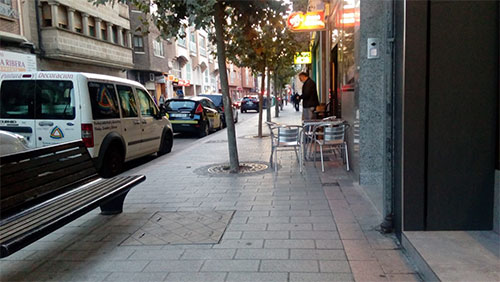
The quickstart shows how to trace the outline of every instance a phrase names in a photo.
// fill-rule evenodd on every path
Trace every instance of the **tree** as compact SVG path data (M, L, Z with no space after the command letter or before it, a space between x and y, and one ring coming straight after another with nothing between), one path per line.
M262 122L263 106L266 76L269 80L269 73L273 66L274 53L277 52L276 46L277 32L281 30L284 26L284 16L289 7L289 5L281 1L269 1L269 5L260 11L259 18L257 21L251 19L256 16L251 14L243 15L240 19L244 21L237 25L227 26L226 34L230 36L227 46L228 59L240 67L250 67L255 73L259 71L262 75L261 86L261 93L259 93L259 113L258 136L262 138ZM267 92L268 90L267 106L270 107L270 91L268 83ZM270 113L268 110L268 121L270 121ZM237 20L235 17L230 21Z
M229 38L224 31L228 25L228 20L231 20L231 26L245 25L257 22L261 22L266 11L275 5L275 1L267 0L249 0L245 1L231 0L205 0L201 1L191 0L88 0L94 2L96 5L110 3L121 2L133 5L147 16L142 19L145 26L151 22L156 25L164 38L183 37L186 35L180 30L189 26L193 26L197 29L201 29L210 30L215 29L215 36L210 37L217 47L217 53L219 68L220 80L223 96L224 112L226 119L228 140L230 171L236 174L239 170L239 162L234 123L233 120L231 99L229 95L229 89L227 77L226 60L226 48L225 44Z

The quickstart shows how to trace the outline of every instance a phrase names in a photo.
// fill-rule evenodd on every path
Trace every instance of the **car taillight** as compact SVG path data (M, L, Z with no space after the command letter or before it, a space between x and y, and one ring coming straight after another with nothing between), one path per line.
M93 129L93 125L91 124L81 124L81 133L82 139L84 143L87 148L90 148L94 147Z
M221 107L222 112L224 112L224 106Z
M195 111L195 114L202 114L203 112L203 108L200 103L199 105L198 103L198 105Z

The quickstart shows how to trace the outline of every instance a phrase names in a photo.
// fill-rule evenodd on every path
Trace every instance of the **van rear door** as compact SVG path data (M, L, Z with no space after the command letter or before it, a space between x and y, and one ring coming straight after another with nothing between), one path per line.
M39 147L66 142L81 139L81 131L80 118L77 113L78 97L74 94L78 86L68 76L67 78L41 79L37 79L35 85L35 112L36 140L37 147Z
M0 78L0 130L3 130L11 132L24 136L28 142L28 145L31 149L36 147L35 109L35 82L32 78L32 74L3 74Z

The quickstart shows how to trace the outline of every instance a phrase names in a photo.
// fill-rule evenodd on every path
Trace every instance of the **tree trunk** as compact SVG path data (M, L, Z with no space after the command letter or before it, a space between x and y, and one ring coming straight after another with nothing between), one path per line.
M230 173L239 173L239 163L234 121L233 116L231 99L229 95L229 90L226 63L225 45L223 33L224 9L223 5L220 0L215 5L215 14L214 18L215 22L216 42L217 48L217 56L219 69L220 81L223 97L224 112L227 129L228 145L229 153Z
M261 85L261 91L259 95L259 116L258 133L258 137L261 138L262 138L262 134L263 108L263 100L265 88L265 70L266 68L264 67L262 72Z
M275 108L275 117L279 117L279 112L280 102L278 101L282 100L277 98L281 98L281 89L279 88L277 72L277 69L275 69L274 74L274 85L276 101Z
M270 75L270 70L268 67L267 72L267 100L266 104L267 114L267 121L270 122L271 122L271 89L270 84L271 80Z

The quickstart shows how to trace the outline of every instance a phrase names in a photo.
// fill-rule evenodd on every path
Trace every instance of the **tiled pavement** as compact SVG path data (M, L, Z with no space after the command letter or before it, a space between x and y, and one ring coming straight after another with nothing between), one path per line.
M33 281L335 281L415 281L419 278L408 264L392 237L382 235L374 229L382 219L360 189L349 177L339 163L330 163L325 174L308 162L304 174L300 174L293 152L279 154L281 166L277 174L272 170L256 175L211 176L197 173L200 167L227 162L226 132L222 131L204 138L187 150L172 153L130 171L125 174L145 174L148 180L131 190L126 200L123 214L113 216L100 216L97 210L75 221L11 256L0 261L0 281L28 280ZM144 225L157 212L192 211L205 211L209 210L236 211L219 244L159 245L125 245L121 243ZM270 153L270 140L253 138L257 131L257 116L237 126L240 161L267 161ZM299 122L300 115L288 107L277 121L291 124Z

